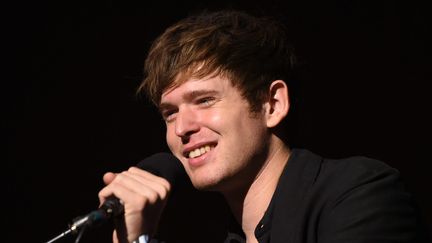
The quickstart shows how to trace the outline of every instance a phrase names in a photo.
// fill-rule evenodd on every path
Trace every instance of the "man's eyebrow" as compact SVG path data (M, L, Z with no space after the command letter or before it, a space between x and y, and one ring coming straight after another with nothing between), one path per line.
M216 90L207 90L204 89L200 90L196 90L186 93L183 95L183 99L189 101L193 100L198 97L201 96L210 95L214 95L218 93Z
M218 93L218 91L214 90L209 90L203 89L201 90L194 90L186 93L182 95L182 99L188 102L189 102L197 98L198 97L208 95L214 95ZM168 102L161 102L158 107L159 111L164 111L162 110L168 109L174 106L174 105Z
M169 103L161 103L161 105L160 103L158 107L157 107L160 113L162 113L166 110L170 109L171 108L175 106Z

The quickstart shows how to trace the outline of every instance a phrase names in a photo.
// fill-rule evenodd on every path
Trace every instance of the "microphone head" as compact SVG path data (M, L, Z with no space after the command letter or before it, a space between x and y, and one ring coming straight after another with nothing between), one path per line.
M145 170L155 175L165 178L171 185L173 187L179 183L179 182L183 182L188 179L187 175L180 161L173 155L171 153L161 152L162 153L157 153L150 156L144 159L137 164L138 168Z

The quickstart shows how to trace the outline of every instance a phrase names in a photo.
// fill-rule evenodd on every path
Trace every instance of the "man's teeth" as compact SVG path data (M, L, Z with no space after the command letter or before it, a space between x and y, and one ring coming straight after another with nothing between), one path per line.
M189 153L189 158L194 158L199 156L207 152L211 149L209 145L205 145L207 146L204 146L200 148L198 148L190 152Z

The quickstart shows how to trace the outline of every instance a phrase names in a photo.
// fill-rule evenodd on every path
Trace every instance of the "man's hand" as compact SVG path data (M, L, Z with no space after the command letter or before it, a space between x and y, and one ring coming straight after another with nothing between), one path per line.
M100 191L98 195L101 204L109 197L113 195L119 199L124 206L124 216L115 220L116 226L113 235L113 243L120 243L131 242L137 239L140 235L145 234L152 236L156 231L161 214L166 204L171 187L168 181L161 177L156 176L148 172L132 166L129 170L118 173L107 172L102 178L107 186Z

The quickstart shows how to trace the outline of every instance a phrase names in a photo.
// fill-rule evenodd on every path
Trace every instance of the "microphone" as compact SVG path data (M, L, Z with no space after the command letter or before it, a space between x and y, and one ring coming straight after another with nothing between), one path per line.
M152 155L139 162L136 166L141 169L145 170L157 176L165 178L171 185L172 190L174 190L176 185L185 180L187 177L186 173L180 161L172 154L161 152ZM83 217L77 219L70 225L68 230L65 231L61 234L46 243L50 243L70 233L75 233L79 230L89 228L100 224L107 221L112 218L124 214L124 207L118 198L113 196L104 201L104 202L98 209L91 212Z

